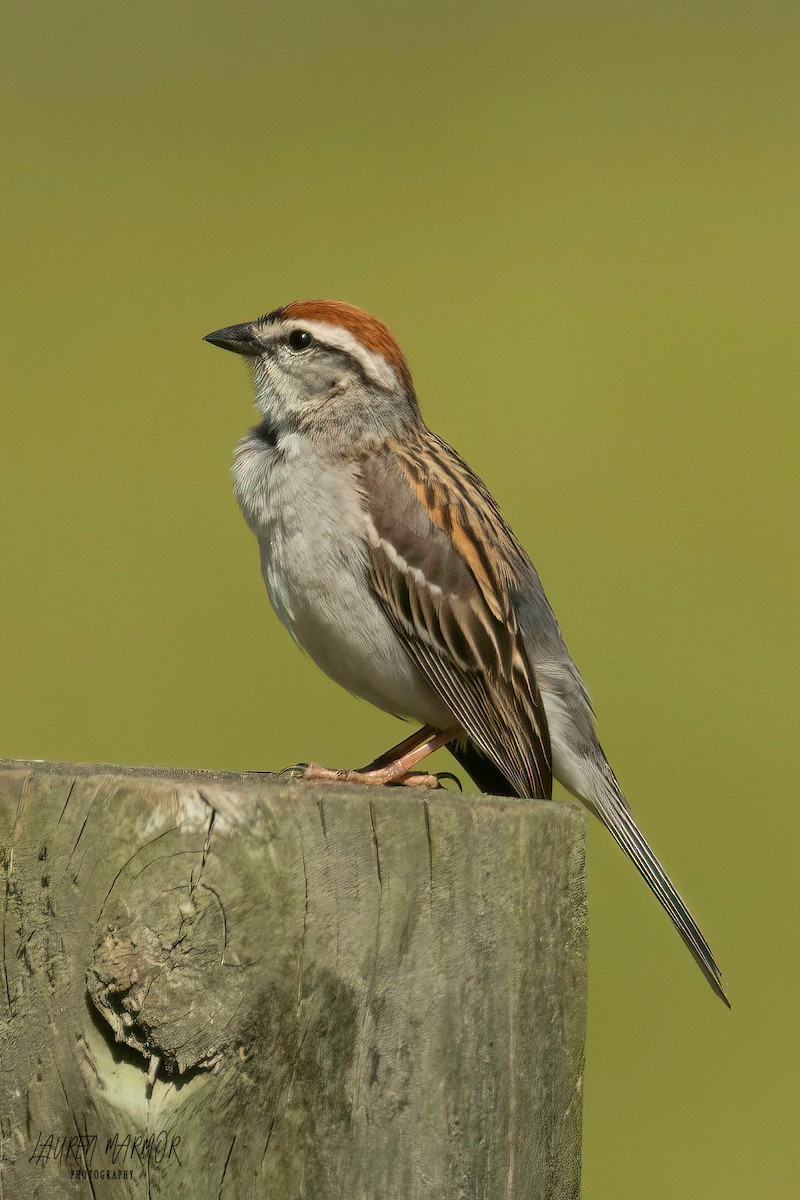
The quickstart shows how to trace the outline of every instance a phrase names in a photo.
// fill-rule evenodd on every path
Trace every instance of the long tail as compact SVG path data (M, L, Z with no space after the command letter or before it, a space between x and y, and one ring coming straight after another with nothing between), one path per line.
M595 742L598 753L592 776L591 797L581 796L602 821L620 846L633 862L668 914L717 996L730 1008L730 1004L722 987L721 973L708 944L687 907L639 829L609 765ZM517 795L516 791L492 763L469 740L448 743L448 748L470 775L481 790L496 795ZM590 790L586 786L581 792Z
M721 973L710 948L688 908L639 829L610 767L605 764L607 773L603 772L605 787L592 798L592 807L619 845L630 858L662 905L698 964L716 995L730 1008L730 1004L722 986Z

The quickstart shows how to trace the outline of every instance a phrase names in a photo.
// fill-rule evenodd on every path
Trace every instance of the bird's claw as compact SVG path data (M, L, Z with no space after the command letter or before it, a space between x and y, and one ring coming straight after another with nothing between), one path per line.
M463 793L463 788L461 780L454 774L450 772L444 771L435 773L435 777L439 782L439 786L441 790L450 790L443 787L441 781L444 780L451 780L456 786L458 791Z
M306 763L298 763L287 767L278 772L278 778L282 780L290 781L304 778L308 769L310 764Z
M431 790L448 790L443 787L442 780L449 780L456 784L459 791L463 790L460 780L454 774L445 771L433 774L412 771L392 777L389 769L378 771L368 769L354 770L332 770L313 763L298 763L283 769L277 774L280 780L290 782L301 780L312 782L355 784L365 784L427 788Z

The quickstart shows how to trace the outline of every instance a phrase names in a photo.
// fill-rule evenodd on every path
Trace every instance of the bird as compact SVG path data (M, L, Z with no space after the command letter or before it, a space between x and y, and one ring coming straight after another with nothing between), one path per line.
M234 494L258 543L263 577L272 607L295 641L329 677L355 695L422 728L365 767L347 771L300 763L295 773L312 781L439 787L439 778L414 769L428 754L445 745L481 791L500 796L551 799L554 778L596 815L631 859L671 919L717 996L730 1008L710 945L642 833L598 740L589 693L571 657L536 570L484 482L423 420L408 363L387 325L350 303L318 299L292 302L255 319L211 332L203 340L244 357L251 368L258 422L236 446L233 465Z

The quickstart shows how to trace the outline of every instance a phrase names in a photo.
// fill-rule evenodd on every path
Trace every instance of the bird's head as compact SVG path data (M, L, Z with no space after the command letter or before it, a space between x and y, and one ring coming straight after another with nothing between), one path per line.
M386 436L420 419L408 364L388 328L369 313L347 303L313 299L289 304L253 321L220 329L205 336L208 342L245 356L253 372L256 406L266 421L278 428L354 441L371 434Z

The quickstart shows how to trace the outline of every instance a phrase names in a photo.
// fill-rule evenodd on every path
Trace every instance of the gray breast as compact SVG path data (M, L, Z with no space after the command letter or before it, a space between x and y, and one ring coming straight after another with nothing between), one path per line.
M453 721L447 709L414 668L367 585L365 524L357 484L357 467L347 463L326 464L293 434L282 438L277 447L267 447L250 436L238 448L234 468L235 493L244 514L259 543L263 576L272 606L293 637L323 671L343 687L385 711L443 728Z

